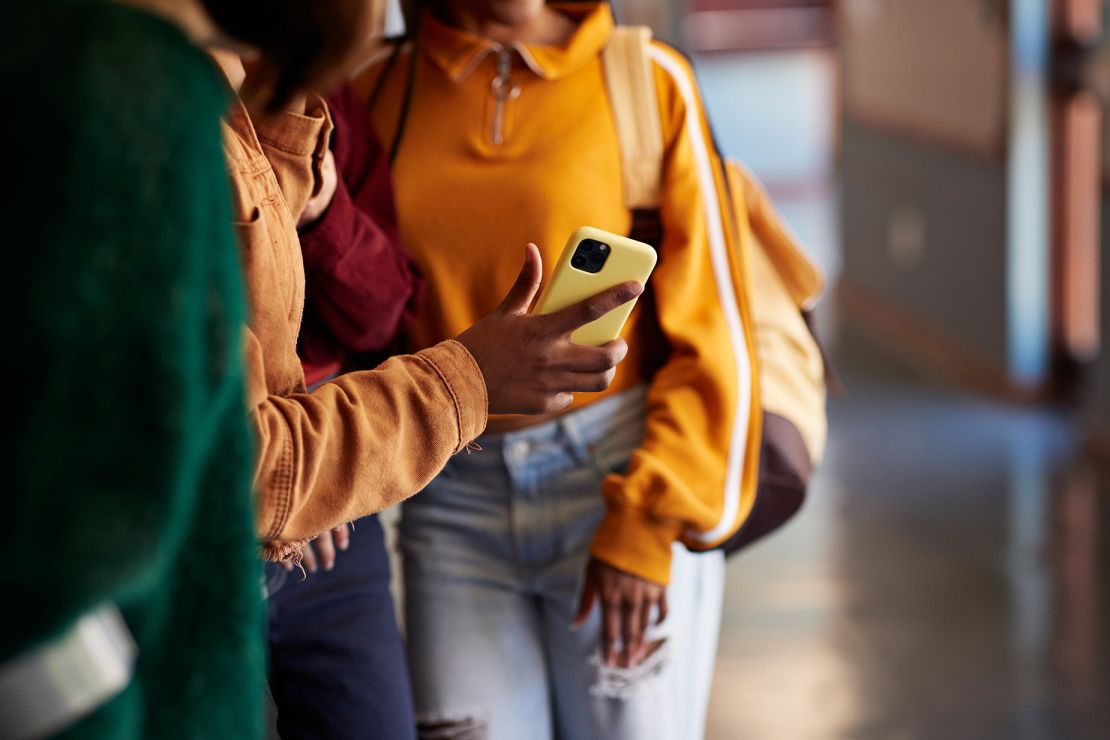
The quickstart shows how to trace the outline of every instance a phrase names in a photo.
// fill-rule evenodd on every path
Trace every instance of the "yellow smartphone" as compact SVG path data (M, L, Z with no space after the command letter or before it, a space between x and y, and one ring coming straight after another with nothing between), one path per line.
M592 227L581 227L573 232L534 309L534 313L543 314L552 313L584 300L604 290L628 281L636 281L645 285L657 261L656 251L648 244ZM577 329L570 337L574 342L586 345L599 346L618 338L636 302L632 300L596 320Z

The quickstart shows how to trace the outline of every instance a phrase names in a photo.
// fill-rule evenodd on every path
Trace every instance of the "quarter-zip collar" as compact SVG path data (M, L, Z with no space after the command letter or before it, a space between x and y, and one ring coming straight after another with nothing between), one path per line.
M553 46L515 42L509 47L517 52L530 70L543 79L553 80L567 75L595 59L608 41L614 25L610 8L607 2L590 3L552 3L553 7L576 22L577 28L567 43L561 46ZM487 56L505 50L505 45L448 25L437 19L431 11L426 11L421 23L419 45L425 54L455 82L463 81Z

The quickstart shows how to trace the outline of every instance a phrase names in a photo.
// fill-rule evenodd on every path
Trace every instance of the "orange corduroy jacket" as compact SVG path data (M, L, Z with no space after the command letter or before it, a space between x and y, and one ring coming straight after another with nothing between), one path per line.
M450 339L412 355L396 356L374 370L345 374L308 394L296 348L305 295L304 269L295 220L317 188L319 164L327 145L331 124L323 103L318 101L305 115L283 112L253 122L241 103L233 103L224 122L224 141L232 188L233 213L239 237L250 318L245 332L249 407L257 432L257 461L254 478L257 496L256 529L268 559L295 557L303 541L327 529L394 505L420 490L447 462L485 429L488 407L485 382L476 362L462 345ZM237 57L214 54L230 80L236 76Z

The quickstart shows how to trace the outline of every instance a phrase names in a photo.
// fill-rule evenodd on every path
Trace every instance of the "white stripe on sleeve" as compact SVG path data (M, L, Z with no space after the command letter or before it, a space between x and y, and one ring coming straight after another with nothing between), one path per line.
M690 138L706 215L709 247L718 298L725 318L738 375L738 391L728 452L724 490L724 504L720 522L707 532L686 531L687 537L706 544L722 539L727 535L739 511L752 393L752 370L745 333L729 262L719 199L713 175L712 162L699 115L699 105L690 76L675 59L654 45L649 52L652 59L672 77L685 102L686 114L685 128Z

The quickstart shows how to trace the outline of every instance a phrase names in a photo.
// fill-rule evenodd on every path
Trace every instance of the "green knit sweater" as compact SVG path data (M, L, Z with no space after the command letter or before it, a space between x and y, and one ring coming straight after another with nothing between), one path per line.
M0 66L7 105L2 127L8 185L0 202L3 227L2 313L8 333L6 402L11 414L0 493L9 503L0 553L0 662L60 634L81 614L106 600L120 605L141 653L134 678L125 692L65 733L65 737L248 740L261 734L263 672L262 607L250 502L251 445L241 363L244 305L218 121L229 100L210 60L172 26L141 12L101 0L39 0L8 5L0 34Z

